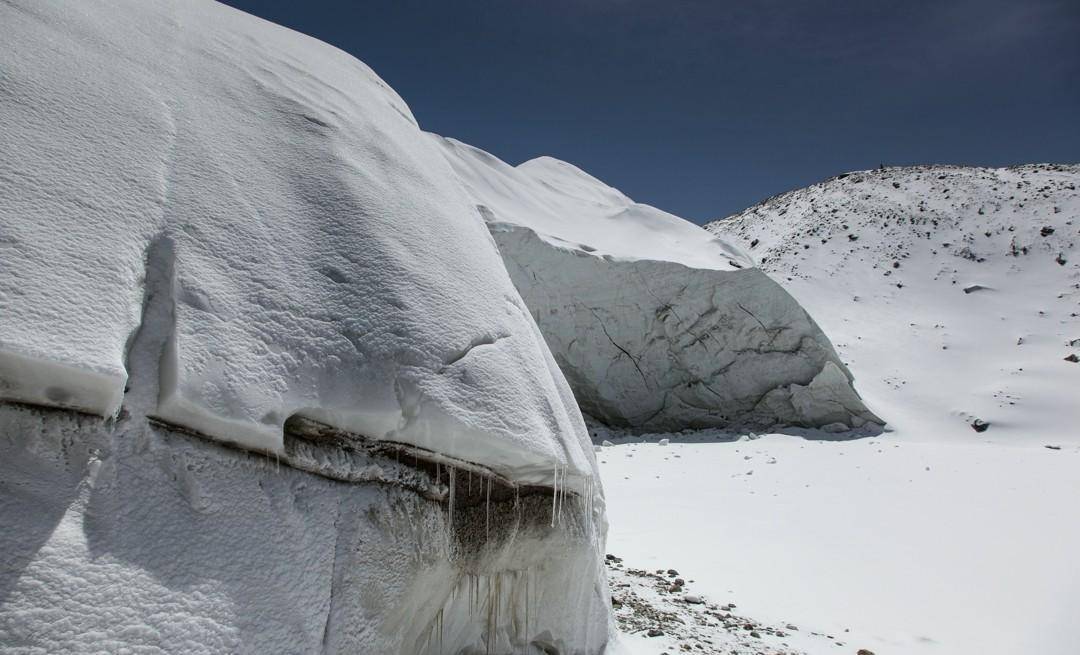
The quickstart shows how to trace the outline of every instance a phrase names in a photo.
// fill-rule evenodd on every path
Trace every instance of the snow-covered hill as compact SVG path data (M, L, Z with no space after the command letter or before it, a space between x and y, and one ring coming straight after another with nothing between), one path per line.
M801 425L845 431L853 427L874 430L880 420L864 406L827 337L792 297L755 267L741 250L684 220L631 199L570 164L544 156L513 167L472 146L433 136L490 228L512 278L567 377L584 412L605 423L637 429L680 429L688 427Z
M1001 441L1070 442L1080 440L1080 364L1067 360L1080 352L1080 166L1035 165L1002 169L932 166L855 172L770 199L735 216L707 225L713 233L736 239L816 317L860 382L860 389L872 408L899 429L931 439L956 438ZM975 421L990 423L985 433L972 430Z
M605 522L591 443L572 395L460 182L400 98L364 64L325 44L207 0L56 2L17 0L0 4L0 529L0 645L28 652L278 652L601 651L608 638L609 605L601 560Z

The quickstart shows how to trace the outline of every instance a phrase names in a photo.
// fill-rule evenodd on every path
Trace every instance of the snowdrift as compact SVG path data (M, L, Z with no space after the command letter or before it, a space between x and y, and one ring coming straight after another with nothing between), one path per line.
M760 271L743 251L684 220L633 200L567 163L544 157L513 167L484 152L453 140L433 136L488 224L512 278L573 389L582 411L606 424L644 430L677 430L694 427L795 425L846 430L880 423L853 389L851 376L816 323L782 288Z
M572 394L501 262L483 222L437 148L419 129L406 104L365 65L329 46L215 3L111 1L90 3L12 2L0 5L0 423L3 536L0 581L0 642L53 652L148 647L177 652L454 652L465 649L597 652L607 640L607 595L602 575L603 507L590 444Z
M897 425L915 433L967 440L1056 442L1066 435L1075 435L1080 416L1076 396L1080 365L1070 360L1080 354L1080 166L1039 164L1000 169L945 166L924 166L853 172L769 199L737 215L709 224L709 231L751 247L765 271L776 277L822 324L860 380L861 391Z

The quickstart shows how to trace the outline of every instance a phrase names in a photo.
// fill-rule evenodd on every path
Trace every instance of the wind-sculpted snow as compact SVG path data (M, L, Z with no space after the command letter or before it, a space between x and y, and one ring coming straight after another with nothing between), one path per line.
M601 562L605 526L592 449L573 395L507 274L484 223L436 146L421 132L404 102L365 65L329 46L212 2L42 2L0 2L0 525L0 643L34 652L126 651L215 652L599 652L608 639L608 603Z
M112 416L120 410L128 374L127 349L136 338L154 340L160 349L161 395L149 412L164 420L248 447L278 452L285 419L299 413L356 433L418 445L483 464L521 481L550 481L554 467L569 468L579 480L592 473L587 444L572 398L505 273L482 223L445 163L398 96L360 62L323 44L223 7L204 2L154 4L118 1L81 5L30 2L3 5L0 152L0 397ZM148 328L145 317L157 312L163 319Z
M758 270L742 251L677 217L635 202L568 164L544 157L514 168L475 148L435 137L487 222L512 278L545 337L585 413L610 425L657 430L677 430L690 427L796 425L847 429L881 421L865 407L852 387L849 374L816 324L784 290Z

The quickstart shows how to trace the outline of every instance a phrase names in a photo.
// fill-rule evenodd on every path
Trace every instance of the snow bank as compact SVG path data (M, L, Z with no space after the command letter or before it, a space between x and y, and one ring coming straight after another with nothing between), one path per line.
M456 652L460 650L598 652L608 640L608 595L600 563L605 526L591 446L572 394L507 273L485 226L449 167L398 96L363 64L329 46L209 1L48 3L15 0L0 8L0 357L0 643L48 653L151 648L174 652Z
M850 375L817 325L785 291L761 272L741 250L679 218L633 201L569 164L548 158L532 160L515 168L482 151L449 139L434 137L486 220L513 280L537 322L585 413L611 425L664 430L727 425L771 426L777 423L819 427L836 422L854 428L881 420L868 411L851 386Z

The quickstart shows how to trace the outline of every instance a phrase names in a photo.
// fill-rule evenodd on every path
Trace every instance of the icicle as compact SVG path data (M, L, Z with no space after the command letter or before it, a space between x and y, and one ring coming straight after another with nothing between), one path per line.
M437 613L437 622L438 636L439 652L441 653L445 652L443 646L444 618L444 608L440 608Z
M485 531L485 539L490 540L490 501L492 478L488 476L486 486L486 508Z
M525 577L524 621L525 642L528 643L530 634L529 633L529 622L530 616L529 612L530 594L530 569L526 568L524 573Z
M555 527L558 493L558 467L556 463L554 470L553 497L551 527Z
M448 521L450 529L453 530L454 517L456 469L453 467L448 467L449 492L448 495Z
M565 498L566 482L566 472L564 468L563 475L563 485L561 489L556 485L557 510L558 521L559 525L562 525L562 515L563 503ZM555 471L559 471L557 467Z

